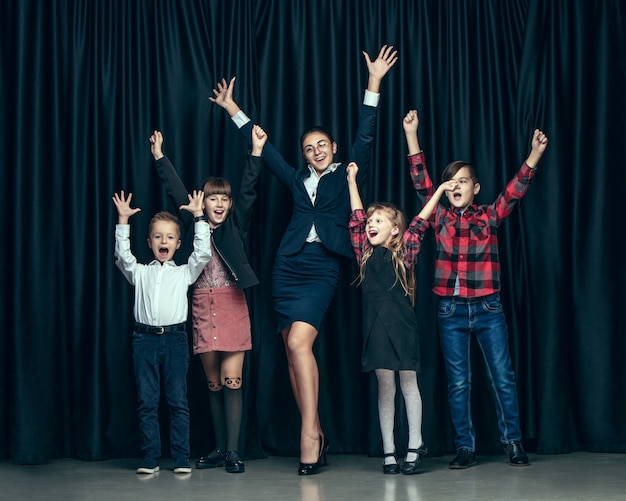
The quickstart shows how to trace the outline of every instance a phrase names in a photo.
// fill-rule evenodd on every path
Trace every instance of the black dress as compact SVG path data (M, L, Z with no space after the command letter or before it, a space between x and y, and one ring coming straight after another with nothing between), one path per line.
M417 321L410 299L405 293L401 284L396 278L391 252L383 246L377 246L367 261L362 286L363 310L363 335L362 372L368 372L381 368L393 370L420 370L420 356Z

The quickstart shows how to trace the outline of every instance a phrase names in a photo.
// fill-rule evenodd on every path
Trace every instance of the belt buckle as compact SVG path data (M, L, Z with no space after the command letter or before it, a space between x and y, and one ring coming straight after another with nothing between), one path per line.
M160 326L155 328L154 334L160 335L164 334L165 330L163 326Z

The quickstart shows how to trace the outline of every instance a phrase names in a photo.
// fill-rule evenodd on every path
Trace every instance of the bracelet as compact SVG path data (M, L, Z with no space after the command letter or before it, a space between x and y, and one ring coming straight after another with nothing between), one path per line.
M194 222L198 222L203 221L208 222L208 217L206 215L202 215L200 216L194 217Z

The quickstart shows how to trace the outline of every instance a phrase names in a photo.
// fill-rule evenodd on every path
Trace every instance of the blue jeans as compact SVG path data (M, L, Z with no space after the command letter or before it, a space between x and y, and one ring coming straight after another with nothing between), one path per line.
M163 377L163 385L169 410L171 453L173 458L189 458L189 414L187 398L187 374L190 357L186 331L182 330L160 335L156 334L133 332L133 354L134 370L138 396L138 413L144 458L159 458L161 454L161 447L158 411L160 397L161 377Z
M439 298L438 315L440 340L446 367L448 382L448 396L452 419L456 434L455 442L457 450L464 448L475 451L475 431L473 426L470 400L472 375L470 360L470 341L472 333L476 335L477 342L482 352L495 400L497 417L501 435L500 439L503 444L521 440L518 403L515 378L509 353L507 325L498 293L477 298L443 297Z

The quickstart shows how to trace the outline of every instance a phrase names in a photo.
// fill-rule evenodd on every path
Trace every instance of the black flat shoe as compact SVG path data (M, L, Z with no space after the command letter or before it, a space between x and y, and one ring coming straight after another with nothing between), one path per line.
M320 471L320 465L319 461L316 463L308 464L304 463L300 463L298 470L298 475L302 476L318 474Z
M456 457L449 463L449 469L464 469L468 468L477 464L476 456L475 456L474 452L466 448L462 448L457 451Z
M398 474L400 471L400 467L398 463L397 463L397 459L395 455L395 452L391 453L388 453L384 454L384 458L389 457L393 457L396 461L395 463L388 464L384 464L384 461L383 464L383 473L386 474Z
M401 469L401 473L405 475L415 474L421 464L423 458L427 453L427 449L423 447L419 449L408 449L406 453L414 453L418 455L414 461L405 461Z
M226 453L226 458L224 466L226 472L231 473L241 473L245 472L245 467L243 462L240 458L238 451L231 450Z
M199 460L196 461L195 465L197 469L206 469L220 467L224 465L226 458L226 453L225 453L219 449L214 449L210 454L206 456L202 456Z
M504 444L504 450L509 456L509 462L511 466L529 466L529 460L520 442L518 441L513 441L508 444Z

